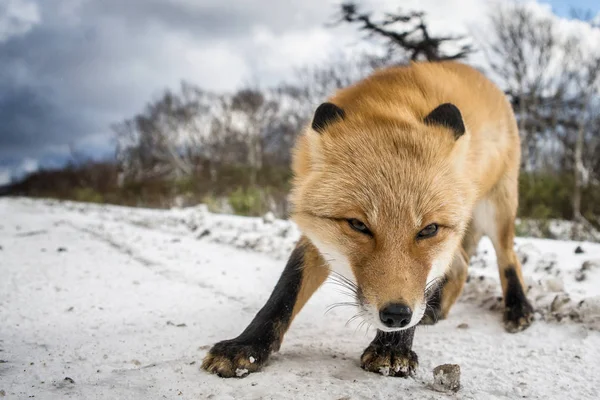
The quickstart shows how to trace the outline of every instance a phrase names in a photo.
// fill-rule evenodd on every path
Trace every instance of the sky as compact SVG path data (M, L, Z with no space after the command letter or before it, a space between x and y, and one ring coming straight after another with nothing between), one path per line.
M558 15L563 16L570 16L573 9L578 10L589 10L595 14L597 14L600 10L600 3L596 0L551 0L540 2L549 4L554 12Z
M42 167L57 167L71 158L72 151L97 157L111 154L115 142L109 125L132 116L167 88L176 88L183 79L209 90L230 91L249 83L268 85L287 79L300 67L322 63L334 54L358 52L361 48L361 36L350 27L328 27L340 1L308 0L291 2L272 0L0 0L0 161L0 185ZM467 34L482 24L493 0L367 0L360 2L364 10L395 11L400 2L404 9L421 9L427 12L433 32ZM595 0L537 1L540 5L566 18L572 8L591 10L595 14L600 12L600 3Z

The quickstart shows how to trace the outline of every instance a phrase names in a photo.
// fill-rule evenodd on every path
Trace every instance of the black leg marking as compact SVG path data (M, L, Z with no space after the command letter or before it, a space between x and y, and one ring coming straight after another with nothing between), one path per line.
M203 361L202 368L223 377L242 377L251 372L258 371L267 360L271 352L279 349L283 335L289 326L293 310L301 285L302 280L305 248L300 243L292 253L280 278L267 302L244 331L237 338L223 341L214 345Z
M387 376L406 377L413 374L418 366L418 357L412 350L412 344L415 330L415 326L405 330L393 332L385 332L378 330L375 338L361 356L361 367L365 370L382 374Z
M429 295L426 294L427 301L427 305L425 313L422 319L419 324L422 325L433 325L437 323L442 317L442 312L441 308L443 291L444 287L447 282L447 278L443 278L431 291Z
M533 320L533 309L526 297L522 286L515 270L512 266L507 268L504 272L507 284L505 299L504 323L507 331L512 333L524 330L524 329L528 328Z

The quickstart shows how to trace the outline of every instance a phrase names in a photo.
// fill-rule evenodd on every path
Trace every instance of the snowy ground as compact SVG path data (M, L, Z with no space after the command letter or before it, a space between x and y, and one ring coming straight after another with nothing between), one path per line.
M374 334L344 324L355 310L338 308L325 314L328 305L343 299L333 285L326 285L315 295L291 327L280 352L274 355L265 369L244 379L222 379L199 370L199 366L211 343L238 335L266 300L283 267L284 260L298 236L297 228L285 221L254 219L208 214L202 207L163 211L15 199L0 199L0 397L55 399L153 399L168 398L255 399L443 399L447 398L474 399L600 399L600 248L598 244L519 239L516 245L524 263L524 272L531 286L530 297L539 312L532 328L515 336L502 331L497 273L490 244L484 240L471 266L469 284L448 320L417 330L414 347L421 360L417 377L409 379L384 377L359 369L359 356ZM430 388L433 367L443 363L458 363L462 369L462 389L456 394L439 394ZM574 254L578 245L584 253Z

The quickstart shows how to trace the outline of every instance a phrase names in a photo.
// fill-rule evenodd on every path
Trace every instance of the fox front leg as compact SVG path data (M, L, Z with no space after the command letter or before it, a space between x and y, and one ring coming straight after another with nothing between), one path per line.
M233 377L244 377L250 373L258 371L264 366L272 352L279 350L284 335L295 316L314 292L325 280L329 273L318 252L307 239L302 238L292 253L282 274L267 302L257 314L248 327L236 338L219 342L214 345L204 359L201 367L207 371L226 378Z
M414 374L418 366L418 358L416 354L412 349L412 345L415 329L414 327L408 329L394 332L385 332L378 330L375 338L363 353L361 357L361 367L368 371L379 373L386 376L407 377Z

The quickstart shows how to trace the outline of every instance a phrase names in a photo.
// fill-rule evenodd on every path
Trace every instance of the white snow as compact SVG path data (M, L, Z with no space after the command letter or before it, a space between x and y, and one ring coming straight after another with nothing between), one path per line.
M239 335L267 299L300 232L288 221L209 214L204 207L160 211L40 200L2 198L0 204L0 387L9 399L34 398L49 399L200 399L343 399L401 398L406 399L446 399L448 395L432 391L432 368L445 362L461 366L461 389L453 397L464 399L600 399L600 244L520 238L516 244L538 318L529 330L514 335L503 332L500 293L492 245L485 239L471 265L469 282L459 302L452 310L449 319L432 326L418 328L413 348L421 361L416 377L407 379L388 377L360 370L358 358L375 333L357 329L359 321L344 325L357 310L339 307L325 314L327 306L346 299L328 284L318 291L293 323L279 353L274 354L264 370L241 379L222 379L198 369L212 343ZM585 253L573 253L579 244Z
M245 369L237 368L235 372L237 377L243 377L247 375L248 375L249 372L248 369Z

